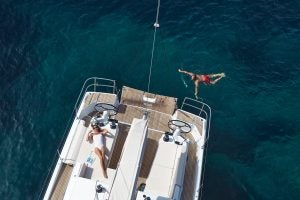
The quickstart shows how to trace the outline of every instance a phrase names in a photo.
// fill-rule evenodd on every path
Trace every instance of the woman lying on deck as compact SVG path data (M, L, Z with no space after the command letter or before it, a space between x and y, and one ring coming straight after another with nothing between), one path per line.
M107 171L105 167L105 154L104 139L105 135L109 132L105 129L101 128L97 125L92 125L92 130L89 131L86 140L89 141L93 141L95 146L95 152L99 158L100 160L100 166L102 167L103 175L106 178L108 178L107 173Z

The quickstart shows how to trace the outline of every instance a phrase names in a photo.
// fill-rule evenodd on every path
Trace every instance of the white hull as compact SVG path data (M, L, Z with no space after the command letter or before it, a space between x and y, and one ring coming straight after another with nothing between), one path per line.
M206 104L190 99L185 100L181 109L176 109L176 98L150 94L126 87L123 88L120 102L117 95L110 93L97 92L97 88L104 79L92 78L92 90L82 89L82 98L75 107L77 111L60 154L44 195L44 199L104 199L143 199L147 198L154 199L191 199L198 200L201 191L202 171L205 158L205 145L209 135L210 109ZM90 122L95 113L95 106L99 103L108 103L118 107L118 114L113 117L117 121L116 127L112 128L112 119L102 126L109 131L110 135L106 136L106 151L105 164L107 168L108 177L104 179L98 158L94 151L94 146L85 140L87 133L90 129ZM189 132L185 134L172 123L171 128L175 127L179 134L168 127L169 120L182 121L188 124ZM186 106L198 111L200 114L193 114L184 110ZM103 190L96 192L97 185L101 185ZM115 82L109 79L112 83L113 91L115 91ZM192 102L200 103L203 107L195 106ZM162 140L168 135L169 141ZM148 116L144 115L147 110ZM205 111L204 106L208 107Z

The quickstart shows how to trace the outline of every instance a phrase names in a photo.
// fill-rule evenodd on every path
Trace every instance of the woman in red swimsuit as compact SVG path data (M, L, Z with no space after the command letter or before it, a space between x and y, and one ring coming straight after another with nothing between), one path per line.
M214 74L204 75L196 74L186 71L179 69L178 68L178 72L183 73L189 75L194 82L195 86L195 95L197 99L198 89L198 87L200 83L208 84L212 84L212 85L218 82L221 78L225 77L225 73Z

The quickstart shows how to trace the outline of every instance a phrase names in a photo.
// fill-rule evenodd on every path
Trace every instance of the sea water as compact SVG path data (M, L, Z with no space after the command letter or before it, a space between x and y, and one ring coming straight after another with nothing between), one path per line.
M167 0L161 2L160 18L150 86L150 92L178 97L180 103L185 96L193 97L194 87L189 78L178 73L177 68L204 74L226 72L226 77L213 86L199 85L199 97L212 107L212 120L203 191L203 199L215 200L226 199L240 200L245 199L300 199L300 135L299 131L300 37L299 31L300 25L299 2L294 0L281 1L275 0L226 0L195 1ZM103 77L117 80L119 87L125 85L143 90L147 89L153 34L153 25L156 13L156 1L142 0L68 0L32 1L2 0L0 6L0 139L1 143L0 150L0 199L8 200L21 199L37 199L62 138L78 94L85 79L92 76Z

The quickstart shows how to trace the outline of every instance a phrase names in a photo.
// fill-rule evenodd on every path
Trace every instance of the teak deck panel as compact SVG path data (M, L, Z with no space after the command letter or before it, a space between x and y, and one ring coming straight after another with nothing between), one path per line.
M96 102L107 103L114 104L115 102L115 98L117 97L113 94L105 93L92 92L89 92L87 96L85 97L84 102L84 107L85 107L92 103L92 102Z
M73 166L65 164L63 164L61 168L61 170L58 176L58 180L57 180L50 198L50 200L58 200L63 199L68 183L73 169Z
M125 124L119 123L119 127L118 140L117 140L114 148L112 154L109 164L108 168L116 169L122 152L123 147L129 131L130 127L130 126Z
M153 131L148 131L148 134L146 147L144 157L142 163L141 169L139 177L144 178L145 180L147 179L150 172L150 170L152 166L158 146L159 139L160 139L163 134L161 132Z
M197 152L197 145L194 141L192 136L189 134L187 134L187 136L190 140L190 143L188 149L188 159L186 164L184 180L183 185L183 189L181 197L182 200L188 200L192 199L194 193L195 177L196 176L195 172L194 168L195 169L197 161L196 150Z
M146 92L139 90L127 87L124 86L122 89L121 104L131 105L140 107L149 108L149 109L172 115L174 112L176 108L177 99L173 97L169 97L160 95L150 94ZM156 98L155 103L148 103L143 101L143 96L150 98Z
M142 118L145 111L145 109L140 107L128 105L123 105L122 103L119 107L118 113L115 118L121 122L129 124L132 122L133 118ZM168 122L171 118L171 115L155 111L148 110L149 114L149 117L148 128L157 130L165 132L169 130L168 126Z

